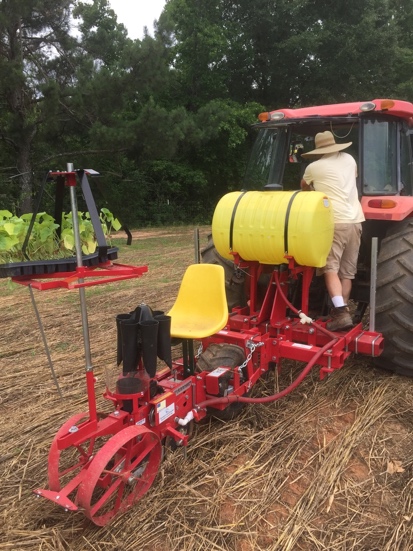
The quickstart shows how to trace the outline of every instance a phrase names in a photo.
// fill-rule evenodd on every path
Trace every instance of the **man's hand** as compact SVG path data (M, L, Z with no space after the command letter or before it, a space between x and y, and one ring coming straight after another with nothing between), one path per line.
M314 191L314 187L313 184L307 184L307 183L303 178L300 183L301 190L306 191Z

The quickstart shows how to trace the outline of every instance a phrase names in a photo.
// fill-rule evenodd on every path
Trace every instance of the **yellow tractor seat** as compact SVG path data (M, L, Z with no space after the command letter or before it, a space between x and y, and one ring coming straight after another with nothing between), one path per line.
M201 339L213 334L225 327L228 319L228 309L225 291L225 283L224 268L218 265L208 264L193 264L188 267L183 277L176 301L168 314L171 318L171 336L186 339Z

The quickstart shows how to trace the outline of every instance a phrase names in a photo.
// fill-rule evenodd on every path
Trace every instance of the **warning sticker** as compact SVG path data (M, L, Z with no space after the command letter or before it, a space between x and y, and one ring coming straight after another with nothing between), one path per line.
M171 416L174 415L175 411L175 404L173 403L166 407L165 407L160 411L158 411L159 419L159 423L161 424L162 423Z
M227 372L228 370L229 369L220 367L215 369L209 373L209 376L216 377L218 377Z
M161 401L156 404L157 409L158 411L164 408L165 408L166 404L166 400L165 399Z

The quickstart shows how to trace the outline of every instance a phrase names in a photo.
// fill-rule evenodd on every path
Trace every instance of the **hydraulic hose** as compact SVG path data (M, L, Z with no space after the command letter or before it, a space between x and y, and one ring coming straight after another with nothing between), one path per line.
M302 312L293 306L286 296L283 290L279 280L279 274L275 270L275 277L277 288L282 298L288 307L292 311L299 316ZM326 335L332 339L336 339L335 334L313 320L309 323L316 326L318 330ZM310 319L312 318L307 318Z
M317 352L307 364L300 374L290 385L280 392L270 396L259 398L251 398L234 395L207 400L196 405L197 409L202 409L208 406L223 404L228 404L236 402L247 403L267 403L272 402L284 397L295 389L309 373L319 358L339 340L335 337L321 348Z

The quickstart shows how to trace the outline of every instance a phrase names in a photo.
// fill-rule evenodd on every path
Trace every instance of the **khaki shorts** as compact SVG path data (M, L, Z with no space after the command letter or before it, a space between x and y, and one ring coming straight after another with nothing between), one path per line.
M334 230L333 244L327 259L325 268L317 269L317 276L328 272L333 272L338 273L340 279L354 279L357 269L357 262L362 230L362 223L352 224L340 223L335 225Z

